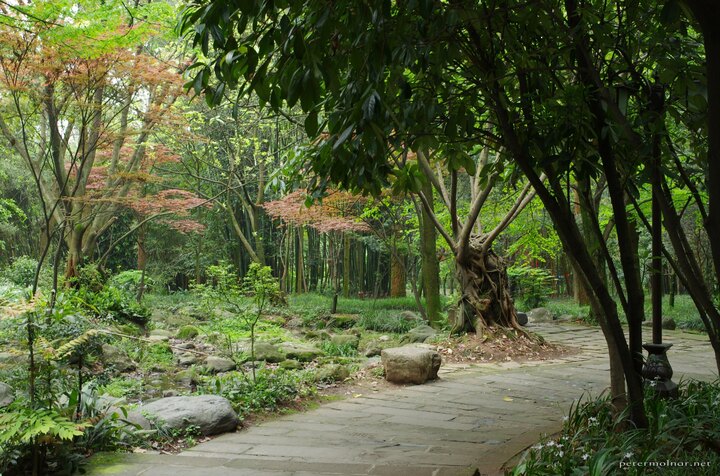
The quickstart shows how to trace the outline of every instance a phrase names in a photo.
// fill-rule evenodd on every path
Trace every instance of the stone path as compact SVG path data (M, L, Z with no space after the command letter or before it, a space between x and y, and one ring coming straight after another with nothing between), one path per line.
M96 459L88 475L147 476L305 476L338 475L439 476L448 475L501 474L501 466L519 452L533 444L541 435L558 431L571 403L584 395L597 395L607 387L609 378L605 344L599 330L572 325L544 324L529 328L551 341L581 348L581 353L554 361L520 364L512 362L441 369L441 378L433 383L397 389L326 404L313 411L281 417L236 433L224 435L176 455L111 455L112 462ZM674 381L684 378L717 379L712 351L704 336L667 331L666 341L675 343L669 354L675 373Z

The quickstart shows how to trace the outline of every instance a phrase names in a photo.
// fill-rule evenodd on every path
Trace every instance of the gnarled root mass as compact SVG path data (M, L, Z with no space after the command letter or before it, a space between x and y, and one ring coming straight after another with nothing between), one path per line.
M454 327L453 332L476 332L481 335L484 329L491 326L498 326L515 329L525 334L518 324L516 311L510 293L505 261L490 249L483 253L483 246L484 236L475 234L470 241L470 249L464 262L456 262L456 274L462 295L458 304L458 313Z

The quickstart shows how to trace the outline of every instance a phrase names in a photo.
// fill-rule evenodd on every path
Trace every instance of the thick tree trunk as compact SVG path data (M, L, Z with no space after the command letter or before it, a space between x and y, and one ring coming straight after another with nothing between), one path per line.
M471 331L482 333L486 327L499 326L520 329L514 304L509 291L509 284L505 261L490 249L482 255L484 236L473 235L470 239L466 262L455 262L457 279L460 285L461 295L459 306L459 312L453 332Z

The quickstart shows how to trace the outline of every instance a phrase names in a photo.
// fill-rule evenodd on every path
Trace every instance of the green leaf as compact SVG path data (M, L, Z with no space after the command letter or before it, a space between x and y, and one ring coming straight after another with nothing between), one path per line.
M318 115L316 111L311 111L306 117L304 122L305 130L308 136L312 138L316 136L318 129Z

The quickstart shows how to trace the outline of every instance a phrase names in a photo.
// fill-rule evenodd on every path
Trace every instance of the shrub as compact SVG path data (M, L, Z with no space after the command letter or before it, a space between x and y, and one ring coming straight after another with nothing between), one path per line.
M314 386L310 385L310 379L304 371L291 371L283 369L274 369L262 368L257 371L255 381L248 378L245 374L234 372L212 378L200 388L201 392L221 395L230 401L240 417L244 418L253 413L276 411L282 406L290 403L300 398L312 395L316 392Z
M691 381L681 385L680 396L676 399L658 399L652 390L647 390L645 402L649 421L648 429L623 430L621 419L615 419L608 397L599 398L572 408L559 437L545 440L534 446L513 471L513 475L595 474L600 475L619 474L626 463L665 462L670 455L672 461L685 462L696 461L710 463L709 472L696 474L715 474L712 469L720 467L720 456L717 450L717 443L720 439L720 427L716 424L720 417L720 384ZM687 468L651 467L642 467L642 474L687 475Z
M200 333L200 329L195 326L187 325L180 328L176 336L180 339L191 339L198 336Z
M142 270L125 270L110 278L108 284L126 293L133 295L137 293L142 277ZM144 285L146 289L150 289L154 285L154 281L146 274L144 281Z
M537 308L546 304L552 292L553 279L549 272L542 268L535 268L527 266L515 266L507 268L507 271L511 287L517 295L522 296L521 301L522 305L527 309Z
M23 256L18 258L11 264L3 270L3 277L17 286L26 287L32 286L38 264L38 261L32 258L25 256Z

